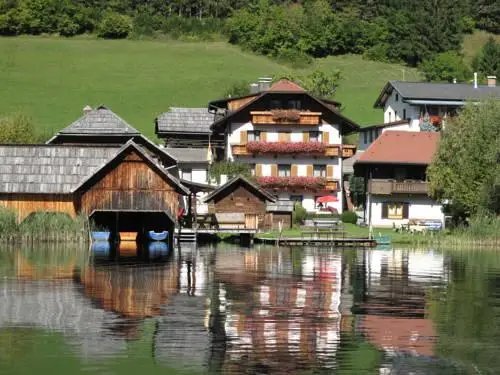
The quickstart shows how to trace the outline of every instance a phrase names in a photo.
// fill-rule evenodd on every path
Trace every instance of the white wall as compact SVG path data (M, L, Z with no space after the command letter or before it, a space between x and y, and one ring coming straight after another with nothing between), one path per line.
M201 164L197 163L190 164L182 164L179 168L179 174L182 178L182 171L187 169L191 169L191 181L204 184L208 184L208 167L205 163ZM208 193L200 192L196 194L197 206L197 214L204 214L208 213L208 205L202 201L207 194ZM186 209L188 206L188 197L184 197L184 201Z
M409 219L439 219L444 226L444 216L441 205L430 198L431 197L423 196L402 197L394 196L382 196L367 194L367 204L368 210L366 218L368 223L370 212L371 209L371 222L374 227L393 227L393 223L397 227L408 222ZM382 202L409 202L409 210L408 219L397 220L395 219L382 219Z
M403 102L401 95L400 96L395 89L387 100L385 104L384 111L384 123L392 122L400 120L410 119L410 129L413 131L419 131L420 107L416 106ZM403 117L404 111L406 109L406 117ZM399 95L398 101L396 101L396 95Z

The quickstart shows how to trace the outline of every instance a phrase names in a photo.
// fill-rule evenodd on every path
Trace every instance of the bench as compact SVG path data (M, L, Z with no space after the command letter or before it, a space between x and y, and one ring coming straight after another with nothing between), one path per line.
M215 216L216 223L216 227L220 229L245 229L245 213L216 213Z

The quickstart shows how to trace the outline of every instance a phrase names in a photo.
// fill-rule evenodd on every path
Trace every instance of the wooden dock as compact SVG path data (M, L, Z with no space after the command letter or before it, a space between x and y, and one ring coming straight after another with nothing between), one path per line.
M317 246L346 247L375 247L377 244L375 239L363 238L351 238L347 237L331 238L323 237L317 236L319 237L282 237L278 239L276 238L268 238L256 237L254 241L261 243L275 245L284 245Z

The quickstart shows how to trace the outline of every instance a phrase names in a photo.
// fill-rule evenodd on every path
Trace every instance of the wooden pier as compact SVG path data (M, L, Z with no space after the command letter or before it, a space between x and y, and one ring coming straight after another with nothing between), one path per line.
M325 237L318 236L307 237L301 236L303 237L291 237L269 238L256 237L254 241L261 243L282 246L280 245L310 246L320 246L343 247L375 247L377 244L375 239L363 238L351 238L345 237L341 238Z

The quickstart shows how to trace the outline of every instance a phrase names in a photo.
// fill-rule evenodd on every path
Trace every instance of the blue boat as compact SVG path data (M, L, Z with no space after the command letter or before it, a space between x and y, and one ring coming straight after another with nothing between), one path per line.
M153 231L149 231L148 234L149 239L153 240L154 241L162 241L166 240L168 236L168 232L167 231L157 232Z
M94 231L92 232L91 233L91 237L93 241L109 241L111 232L105 231Z
M150 242L148 245L148 252L150 257L167 256L169 251L168 246L165 242L155 241L154 242Z
M91 246L91 250L94 254L95 255L109 255L109 254L111 247L109 243L110 242L100 241L96 241L98 242L93 242Z

